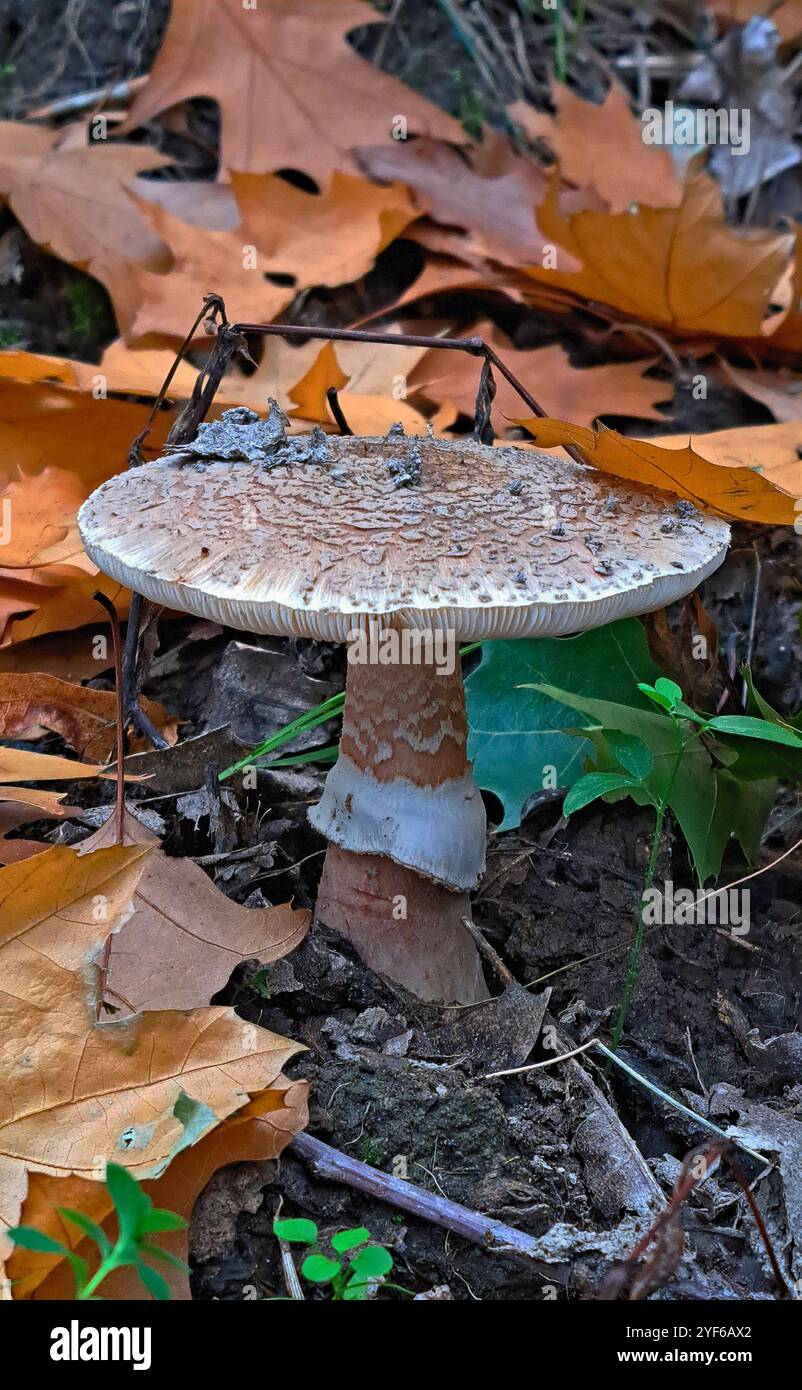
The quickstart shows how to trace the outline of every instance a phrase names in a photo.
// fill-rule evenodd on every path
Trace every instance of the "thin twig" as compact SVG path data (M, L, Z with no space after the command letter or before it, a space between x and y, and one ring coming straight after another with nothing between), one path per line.
M390 1175L348 1156L306 1133L300 1133L292 1140L290 1146L309 1166L318 1178L346 1184L365 1194L453 1232L485 1249L523 1259L552 1282L566 1282L569 1271L567 1263L549 1263L547 1238L532 1237L492 1218L473 1211L445 1197L428 1192L414 1184Z
M689 1108L639 1073L598 1039L594 1037L586 1043L566 1053L559 1054L552 1058L536 1063L486 1074L479 1079L485 1080L523 1074L560 1063L595 1047L607 1058L640 1084L664 1102L719 1137L735 1143L752 1157L764 1164L771 1164L771 1160L761 1153L734 1139L712 1122Z

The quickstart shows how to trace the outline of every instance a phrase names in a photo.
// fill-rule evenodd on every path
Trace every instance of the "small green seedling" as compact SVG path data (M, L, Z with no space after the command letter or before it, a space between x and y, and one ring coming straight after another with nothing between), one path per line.
M285 1242L311 1248L301 1264L301 1275L314 1285L330 1285L333 1300L349 1301L366 1299L371 1289L384 1283L393 1267L393 1258L386 1248L373 1242L370 1231L364 1227L351 1228L334 1233L329 1242L336 1259L320 1250L318 1227L312 1220L300 1219L275 1220L273 1229L276 1237Z
M563 809L567 818L599 798L628 797L655 810L655 821L638 922L613 1033L612 1052L617 1050L638 976L645 929L644 902L652 885L666 817L673 810L687 839L711 839L711 823L703 813L708 804L710 786L718 786L722 799L728 788L738 792L738 776L753 784L762 779L772 788L771 777L781 776L796 782L802 780L802 733L792 724L782 720L764 703L759 706L767 718L738 715L702 715L686 703L679 685L662 676L652 684L640 682L636 688L659 710L660 716L633 707L576 696L567 691L540 684L529 687L589 716L594 722L572 732L595 742L599 767L576 780L565 797ZM760 808L760 798L753 795L752 801Z
M11 1228L8 1233L17 1246L38 1253L58 1254L69 1262L74 1275L77 1300L96 1300L98 1287L116 1269L127 1266L134 1268L148 1293L156 1300L165 1301L170 1299L170 1289L165 1279L144 1260L146 1255L188 1273L186 1264L159 1246L150 1238L158 1233L185 1229L188 1223L175 1213L155 1208L152 1201L134 1177L123 1167L109 1162L106 1171L106 1185L114 1203L118 1225L117 1241L113 1244L103 1228L82 1213L68 1208L57 1208L59 1216L76 1227L98 1247L101 1261L96 1273L90 1277L88 1262L62 1243L32 1227L23 1226Z

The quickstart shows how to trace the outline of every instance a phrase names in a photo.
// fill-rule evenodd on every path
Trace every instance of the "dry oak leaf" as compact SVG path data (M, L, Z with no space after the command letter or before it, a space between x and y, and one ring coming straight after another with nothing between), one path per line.
M528 419L515 422L527 430L539 448L548 449L568 445L578 448L588 464L604 472L687 499L702 509L711 509L730 519L793 526L797 513L794 497L754 469L742 466L723 467L706 459L685 443L683 448L668 449L652 440L640 440L627 437L601 426L591 431L563 421L546 419Z
M613 213L624 212L632 203L664 208L676 206L682 199L682 179L667 148L657 148L644 143L642 122L631 110L627 93L619 83L613 81L601 106L584 100L565 85L554 80L551 89L551 100L556 109L554 116L541 112L521 100L511 107L509 113L531 139L543 139L559 161L563 177L580 188L593 187Z
M694 451L712 464L722 468L751 469L777 487L790 494L796 499L802 498L802 422L791 422L734 428L693 436L691 441ZM682 449L688 445L687 435L656 436L651 442L667 449ZM800 509L798 502L795 510L799 518Z
M77 567L64 566L55 568L52 575L53 586L42 590L41 601L25 616L12 616L6 623L0 644L4 646L27 641L55 632L60 632L82 627L97 618L99 607L94 595L99 591L104 593L113 603L120 618L126 617L130 600L130 592L110 578L97 572L90 574ZM0 571L0 596L5 588L5 579ZM18 605L24 608L31 605Z
M396 79L378 70L349 47L344 37L354 28L383 22L371 5L355 0L259 0L258 6L244 8L241 0L174 0L167 32L149 78L118 132L127 133L183 99L199 96L215 98L221 110L221 165L223 169L262 174L285 168L302 168L323 185L335 169L354 169L350 152L357 145L390 141L400 114L409 133L426 133L459 143L465 136L459 123Z
M548 175L533 161L515 153L509 141L496 135L464 155L447 143L426 138L376 147L361 147L356 153L360 166L373 178L389 181L398 180L412 188L420 205L437 223L464 228L471 233L471 248L510 266L542 260L547 240L539 227L535 209L547 195ZM557 247L558 268L566 272L577 269L579 262Z
M566 218L558 208L556 177L552 179L548 195L537 216L545 234L570 251L584 268L571 276L534 265L523 268L537 282L557 286L577 296L604 303L637 320L652 323L677 333L756 337L770 333L778 326L777 305L788 308L793 268L794 236L769 232L735 232L725 224L720 190L714 180L704 173L688 173L684 184L682 201L675 209L643 206L617 215L584 210Z
M145 211L153 226L169 245L174 256L174 266L167 274L159 274L133 267L131 273L137 282L139 306L127 337L136 339L161 334L182 341L197 314L204 296L213 289L230 305L248 305L249 321L266 322L276 317L294 298L295 289L270 283L260 267L258 257L246 243L241 232L227 231L209 232L180 221L159 205L140 202L139 206ZM206 333L202 324L198 330L198 337Z
M785 368L776 371L763 368L748 369L738 368L727 362L722 362L722 370L729 383L746 395L764 405L778 422L802 421L802 384L798 375Z
M98 391L156 397L177 354L167 343L130 350L122 339L116 339L104 352L98 364L16 350L0 353L0 377L20 382L50 384L91 394ZM170 384L169 399L186 399L191 395L198 373L187 361L181 361Z
M138 173L168 164L170 160L147 146L105 141L74 143L76 126L60 132L20 122L0 122L0 191L31 238L63 260L88 271L109 290L121 328L127 328L136 306L135 285L128 273L133 263L157 269L169 266L169 250L126 192Z
M218 1169L237 1162L259 1162L275 1158L308 1121L307 1083L278 1077L269 1089L175 1157L160 1178L143 1181L143 1188L157 1207L177 1212L189 1221L198 1196ZM79 1178L62 1178L34 1172L29 1175L29 1186L20 1221L52 1236L87 1259L93 1273L97 1264L97 1249L57 1213L60 1206L83 1212L102 1225L113 1239L116 1234L116 1222L106 1185ZM17 1248L6 1266L15 1299L63 1300L73 1297L74 1285L70 1271L61 1257ZM128 1269L116 1271L103 1285L104 1297L140 1301L147 1297L138 1278ZM163 1264L159 1270L168 1281L174 1301L191 1299L188 1276ZM188 1231L160 1234L159 1245L186 1263L188 1256Z
M419 214L403 185L379 186L360 176L335 171L325 192L318 194L305 192L279 176L231 172L231 183L242 219L238 234L243 242L255 246L260 272L293 275L298 289L312 285L337 286L355 281L370 270L378 254L399 236Z
M366 436L384 435L396 423L401 423L408 435L423 435L427 433L428 420L402 399L395 399L389 390L386 394L358 394L343 390L350 378L341 368L332 342L328 342L300 381L288 393L293 406L290 416L336 429L326 398L326 391L332 387L338 391L340 406L353 433ZM432 422L433 428L443 430L455 421L456 410L452 407Z
M106 849L82 856L62 846L0 870L0 1035L3 1039L4 1086L0 1101L0 1256L9 1253L2 1228L18 1223L30 1170L57 1175L96 1176L112 1158L140 1177L156 1177L194 1133L202 1134L275 1084L283 1066L301 1047L238 1018L231 1009L217 1007L141 1014L110 1023L94 1023L99 973L96 964L109 933L118 931L128 919L137 882L151 848L141 845Z
M589 425L601 414L661 418L655 406L673 395L672 384L646 378L641 373L654 362L615 363L580 369L574 368L560 344L527 350L513 349L491 323L482 322L470 332L485 339L551 417L573 419L577 424ZM468 354L452 350L432 349L409 375L409 394L419 393L433 402L452 401L461 413L473 416L479 379L479 362ZM491 414L498 434L525 408L518 391L496 371L496 391Z
M209 1001L227 982L236 964L254 957L266 964L278 959L298 946L309 929L310 913L284 904L267 908L246 908L224 896L198 865L187 859L166 857L156 837L128 812L125 821L125 843L152 846L133 898L133 914L123 933L113 938L108 975L108 989L116 1004L121 1001L135 1009L185 1009ZM114 816L78 847L81 856L114 844Z
M81 817L82 813L80 808L64 803L64 797L66 793L18 786L0 785L0 820L10 812L23 818L15 823L46 818ZM4 834L8 825L7 821L2 821Z
M35 781L60 781L81 780L97 776L104 770L98 765L86 764L58 756L0 746L0 794L4 794L2 789L7 785L26 780ZM11 791L19 790L12 784Z
M80 757L102 763L112 756L115 745L116 693L73 684L42 672L21 674L0 673L0 739L33 741L50 732L59 734ZM145 699L142 703L146 713L169 744L175 744L179 720L169 715L159 703ZM140 748L151 746L145 741L140 741Z
M49 634L29 642L0 647L0 672L20 673L45 671L75 685L97 677L113 667L113 644L110 626L106 623L99 623L73 632ZM98 643L98 637L105 637L105 650Z
M58 819L68 816L83 817L81 808L68 805L63 802L63 793L52 792L18 787L0 786L0 862L7 863L50 848L48 844L17 838L10 841L6 838L10 832L29 822L45 819Z

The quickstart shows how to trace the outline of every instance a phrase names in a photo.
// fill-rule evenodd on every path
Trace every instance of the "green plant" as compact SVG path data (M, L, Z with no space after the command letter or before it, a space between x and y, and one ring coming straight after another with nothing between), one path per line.
M708 855L708 841L715 824L709 813L711 802L724 812L721 824L735 829L742 844L757 844L765 817L764 797L743 797L739 782L749 782L773 793L778 775L802 781L802 735L795 727L778 719L736 715L703 716L685 703L680 686L662 676L653 683L639 682L637 688L660 713L583 697L542 684L531 688L592 718L594 722L576 732L596 745L597 766L574 782L564 801L564 815L569 816L600 798L629 798L655 809L655 822L635 933L613 1034L612 1051L618 1046L638 977L645 929L644 904L653 882L667 811L672 810L690 845L702 882L707 876L703 867L720 864L724 843L716 844Z
M17 1246L34 1252L58 1254L69 1262L74 1275L77 1300L96 1300L98 1288L114 1270L127 1266L134 1268L148 1293L157 1300L169 1300L169 1286L161 1274L145 1261L145 1255L187 1272L187 1265L153 1242L151 1237L159 1233L185 1229L188 1223L175 1213L155 1208L152 1201L134 1177L123 1167L109 1162L106 1171L106 1184L117 1214L118 1236L113 1244L104 1229L84 1214L68 1208L57 1208L59 1216L76 1227L97 1246L101 1262L94 1275L90 1276L88 1262L62 1243L32 1227L22 1226L11 1228L8 1233Z
M323 1253L320 1248L318 1228L312 1220L300 1219L275 1220L273 1229L276 1236L287 1243L300 1245L310 1249L301 1266L301 1275L311 1283L320 1286L330 1285L332 1299L346 1301L363 1300L368 1297L371 1287L384 1284L393 1267L393 1258L386 1248L373 1242L368 1228L360 1227L338 1231L329 1240L334 1256Z

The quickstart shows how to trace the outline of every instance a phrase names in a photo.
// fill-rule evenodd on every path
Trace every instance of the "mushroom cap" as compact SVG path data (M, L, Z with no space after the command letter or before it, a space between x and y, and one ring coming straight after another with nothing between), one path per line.
M688 593L722 563L730 534L725 522L699 512L692 504L526 448L482 446L471 440L409 439L394 430L385 438L326 437L320 432L286 438L248 412L237 411L200 430L198 440L157 461L133 468L106 481L82 506L77 520L87 552L101 570L153 601L246 631L343 641L378 617L397 627L446 631L459 640L575 633L616 619L657 609Z

